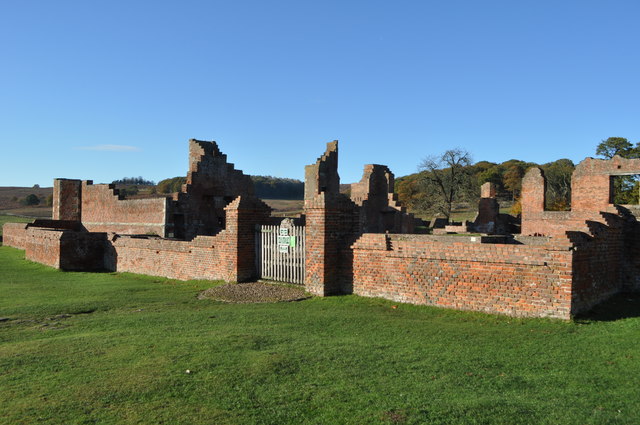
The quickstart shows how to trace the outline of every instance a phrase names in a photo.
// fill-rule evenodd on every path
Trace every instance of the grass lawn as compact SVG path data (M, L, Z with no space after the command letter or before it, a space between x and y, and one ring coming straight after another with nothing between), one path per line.
M0 235L1 237L3 232L2 227L3 227L5 223L15 222L22 223L30 223L34 221L34 219L25 217L15 216L10 215L0 214Z
M640 317L609 321L585 320L577 322L513 318L406 305L352 296L311 299L294 303L230 305L196 298L197 293L213 284L199 281L183 282L129 274L97 274L62 272L23 260L22 251L0 246L0 317L9 319L0 322L0 424L114 424L118 423L171 424L378 424L640 424Z

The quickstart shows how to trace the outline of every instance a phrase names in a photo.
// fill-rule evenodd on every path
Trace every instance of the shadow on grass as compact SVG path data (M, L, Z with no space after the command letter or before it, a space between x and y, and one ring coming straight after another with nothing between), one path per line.
M587 312L576 316L575 319L578 321L613 321L628 318L640 317L640 293L621 293L613 296L606 301L599 304Z

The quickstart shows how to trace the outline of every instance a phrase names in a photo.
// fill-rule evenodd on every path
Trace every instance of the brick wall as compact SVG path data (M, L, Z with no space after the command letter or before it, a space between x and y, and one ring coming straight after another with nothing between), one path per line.
M370 297L380 297L397 301L465 310L472 310L517 316L570 318L571 309L572 253L568 242L537 245L487 244L471 243L453 238L446 241L434 239L428 235L400 235L364 234L353 246L353 289L355 294Z
M12 247L20 249L25 249L26 243L26 235L27 223L6 223L3 227L3 232L2 241L3 245Z
M269 220L270 208L257 198L250 196L239 196L225 208L227 217L227 228L214 236L199 236L190 241L182 241L153 238L129 237L116 237L111 244L113 251L107 260L112 270L122 271L173 278L182 280L199 279L234 281L243 281L256 277L255 250L255 226Z
M227 216L227 228L214 236L200 236L190 241L180 241L144 236L126 236L81 230L76 222L48 220L39 220L40 227L12 223L4 226L7 237L7 245L26 250L27 259L65 270L101 270L122 271L180 279L203 279L233 281L242 281L256 277L255 250L256 225L269 222L270 208L257 198L249 196L235 198L226 208Z
M238 275L235 269L236 260L233 248L233 236L226 231L222 231L217 236L200 236L189 242L161 239L149 239L130 237L118 237L112 244L116 259L115 270L119 272L128 272L172 278L181 280L198 279L237 281Z
M574 244L572 313L575 314L587 310L618 292L639 290L640 266L637 254L638 242L640 235L639 224L628 217L603 212L599 221L588 221L589 233L575 232L569 232L569 237Z
M576 168L572 176L572 211L605 211L611 204L611 176L634 174L640 174L640 159L627 159L615 156L610 160L587 158L580 163Z
M52 218L55 220L62 220L81 221L81 194L82 180L67 179L55 179L53 187L53 201Z
M572 175L571 186L571 212L558 212L544 211L546 182L543 172L537 167L529 169L523 178L521 203L522 207L522 234L531 235L549 235L564 236L567 231L588 231L585 221L589 220L602 221L600 212L610 212L617 213L616 208L611 202L611 180L612 176L640 174L640 159L627 159L616 156L609 160L587 158L577 165Z
M82 182L82 204L81 211L82 223L87 230L94 232L113 232L125 234L142 234L153 233L159 236L166 236L166 212L169 208L170 201L166 198L137 199L131 200L121 199L112 185L99 184L95 186L89 182Z
M345 196L340 194L331 194L323 192L312 199L305 200L305 284L306 290L316 295L323 296L342 293L350 293L352 289L352 253L350 246L357 237L359 217L356 205Z
M33 227L27 227L24 247L26 259L53 267L65 270L96 271L104 269L104 257L106 234L81 232Z

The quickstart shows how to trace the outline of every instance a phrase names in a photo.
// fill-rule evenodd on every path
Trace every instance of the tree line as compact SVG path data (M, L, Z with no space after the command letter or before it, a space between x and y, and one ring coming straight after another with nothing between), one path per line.
M516 215L520 213L519 201L523 176L530 167L540 167L544 173L547 181L545 209L552 211L570 210L571 201L571 177L576 165L569 159L564 158L549 163L541 164L514 159L499 163L484 161L473 163L470 153L460 149L450 149L440 155L427 157L419 165L419 172L396 179L395 188L400 200L409 210L426 214L441 214L449 218L456 204L472 204L478 201L480 186L487 181L495 184L498 198L514 201L512 213ZM640 142L634 145L625 138L611 137L596 145L596 155L609 159L616 155L628 158L640 158ZM621 204L638 204L638 176L623 176L614 180L614 202Z
M144 179L142 176L138 176L140 177L125 177L121 179L112 181L112 184L123 185L138 185L151 186L156 185L154 181Z
M288 178L282 178L270 176L250 176L254 184L256 197L267 199L287 199L296 200L303 199L304 195L304 183L300 180ZM171 193L181 191L182 185L186 183L186 177L175 177L160 181L156 187L157 193Z

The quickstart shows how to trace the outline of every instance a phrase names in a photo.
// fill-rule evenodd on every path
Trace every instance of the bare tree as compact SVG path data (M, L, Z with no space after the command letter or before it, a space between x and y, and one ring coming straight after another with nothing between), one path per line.
M471 192L471 172L470 168L472 161L470 153L460 148L456 148L445 151L442 155L436 156L431 156L424 159L419 166L424 175L424 183L427 187L426 194L433 194L433 198L425 199L425 205L430 207L430 209L436 209L443 213L449 221L454 202L459 201Z

